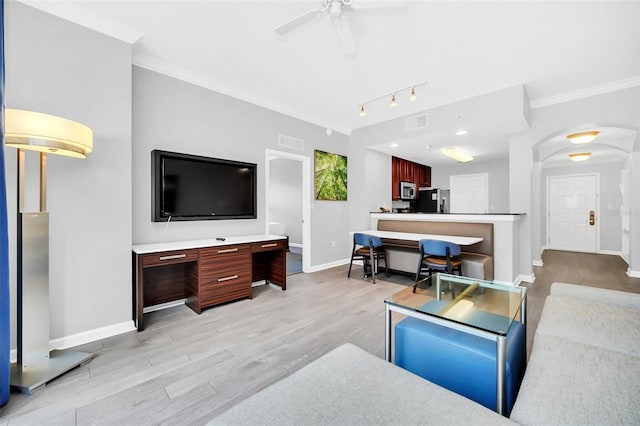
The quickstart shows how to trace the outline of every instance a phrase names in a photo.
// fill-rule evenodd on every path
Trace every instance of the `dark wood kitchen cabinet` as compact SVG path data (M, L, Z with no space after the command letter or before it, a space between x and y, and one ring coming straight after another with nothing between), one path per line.
M400 182L411 182L415 183L417 187L431 187L431 168L428 166L420 164L407 160L398 157L392 156L391 178L392 184L392 200L396 201L400 199Z

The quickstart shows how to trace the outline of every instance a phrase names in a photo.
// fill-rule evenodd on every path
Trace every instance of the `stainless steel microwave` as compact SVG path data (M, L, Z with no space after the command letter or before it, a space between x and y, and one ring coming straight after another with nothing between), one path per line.
M400 200L415 200L417 196L417 191L416 184L412 182L400 182Z

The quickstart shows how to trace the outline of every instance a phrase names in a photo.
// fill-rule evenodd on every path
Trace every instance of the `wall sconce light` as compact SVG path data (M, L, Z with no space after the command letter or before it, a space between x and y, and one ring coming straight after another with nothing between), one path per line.
M474 157L467 153L455 147L446 147L441 150L442 153L447 156L461 163L465 163L468 162L473 161Z
M5 145L18 148L17 178L18 210L17 249L17 290L18 298L17 314L17 363L11 367L10 381L11 387L28 394L55 378L92 358L93 354L82 352L49 350L49 216L46 206L46 191L47 153L83 158L93 150L93 134L90 128L79 123L55 116L22 110L5 109ZM36 212L24 212L24 185L25 149L40 152L40 209Z
M592 142L598 135L600 131L586 131L567 135L567 137L572 143L577 144L582 144Z
M427 84L427 81L426 81L409 86L400 89L393 92L382 95L365 101L359 104L360 108L359 115L363 117L367 114L364 111L364 104L379 100L383 98L387 98L391 95L390 107L394 109L397 105L397 100L395 95L401 92L411 89L411 91L408 99L412 102L417 100L416 88Z
M591 152L585 152L581 153L575 153L569 154L570 159L577 162L580 161L584 161L588 159L592 154Z

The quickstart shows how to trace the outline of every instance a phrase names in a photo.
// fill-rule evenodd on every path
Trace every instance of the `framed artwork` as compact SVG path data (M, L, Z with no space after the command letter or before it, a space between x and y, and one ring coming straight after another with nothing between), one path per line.
M330 153L318 150L315 150L314 157L314 168L315 200L326 200L343 201L347 200L347 157L337 154Z

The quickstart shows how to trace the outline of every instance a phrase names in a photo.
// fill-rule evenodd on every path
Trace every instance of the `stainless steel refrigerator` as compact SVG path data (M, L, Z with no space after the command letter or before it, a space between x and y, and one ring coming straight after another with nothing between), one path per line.
M416 202L410 203L414 212L431 213L449 213L450 190L434 189L428 189L422 190L419 191L419 197Z

